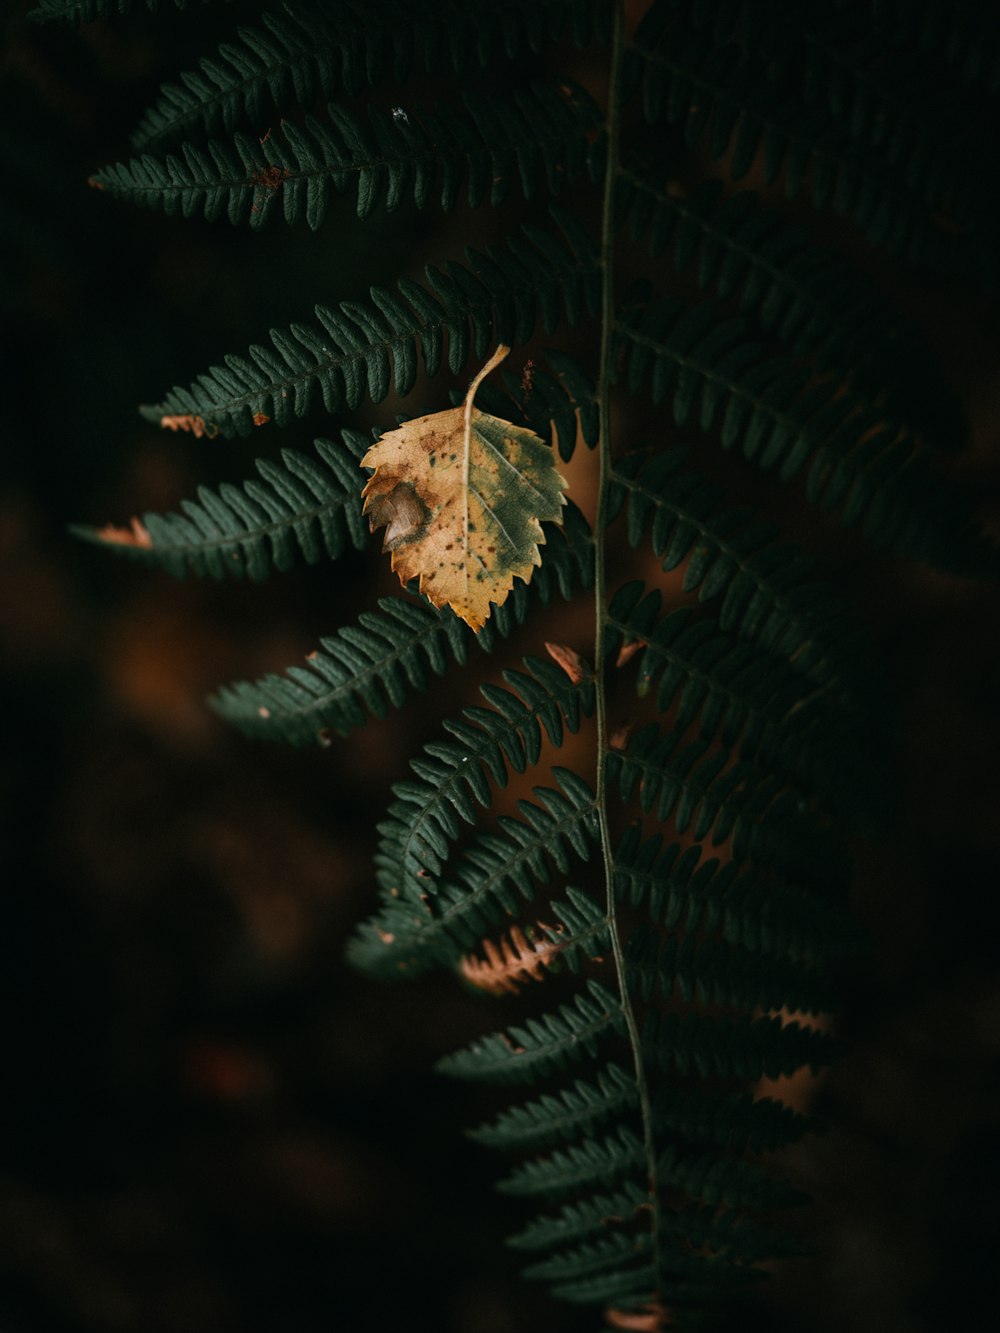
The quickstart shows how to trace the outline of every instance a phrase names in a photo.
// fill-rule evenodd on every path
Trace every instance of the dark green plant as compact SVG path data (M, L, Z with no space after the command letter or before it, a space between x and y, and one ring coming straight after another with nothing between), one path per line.
M854 944L844 913L847 833L885 822L888 701L861 632L814 560L753 508L734 504L688 463L692 450L735 449L822 514L834 514L880 547L959 575L992 572L997 564L961 493L936 470L931 451L964 444L963 414L926 343L846 255L883 253L939 280L993 283L990 200L977 184L974 100L1000 82L1000 23L977 5L653 0L632 31L612 0L429 0L422 4L285 0L163 91L135 131L136 159L95 173L95 187L145 206L236 223L322 226L336 196L353 195L360 219L377 209L482 206L518 196L521 224L506 237L357 301L330 305L142 409L148 420L213 438L420 392L443 408L498 342L511 344L526 373L502 372L478 394L486 410L539 432L569 461L579 443L596 450L598 502L592 526L571 502L562 525L548 524L540 569L505 600L479 635L411 590L382 602L285 674L222 688L212 705L248 735L328 745L466 660L470 638L489 653L524 622L540 649L491 685L414 762L378 832L379 913L358 931L349 956L372 975L401 979L443 965L485 991L538 993L538 1014L441 1061L444 1073L528 1089L473 1137L523 1156L501 1188L537 1199L541 1213L512 1242L559 1297L603 1307L613 1328L693 1326L760 1274L759 1261L801 1251L800 1238L775 1213L802 1198L772 1170L768 1154L804 1134L811 1122L759 1091L760 1081L829 1063L837 1042L815 1018L835 1008L830 965ZM176 513L82 534L171 573L258 578L367 543L360 508L364 435L343 426L337 439L256 464L260 479L200 492ZM497 786L584 727L595 748L587 774L560 767L512 817L473 833ZM594 605L593 647L542 655L543 606L557 596ZM612 428L612 406L646 400L663 407L650 445ZM675 572L667 598L628 571L630 547ZM603 72L597 97L559 71L577 47ZM609 718L625 681L636 692L634 731L615 731ZM844 254L816 243L811 220L843 219ZM38 14L93 17L128 5L47 3Z

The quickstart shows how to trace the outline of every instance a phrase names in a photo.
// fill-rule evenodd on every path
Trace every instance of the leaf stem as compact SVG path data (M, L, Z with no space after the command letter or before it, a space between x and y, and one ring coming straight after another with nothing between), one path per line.
M595 527L595 631L594 662L596 697L597 750L595 800L606 885L607 923L623 1015L632 1051L639 1100L650 1203L652 1252L656 1276L660 1271L660 1214L652 1108L636 1016L628 989L623 948L618 924L607 800L607 756L609 748L606 699L604 635L607 599L606 586L605 532L612 461L610 390L613 367L613 343L615 328L614 285L614 190L619 164L621 66L625 47L624 0L616 0L611 48L606 140L607 144L601 230L601 333L597 390L599 414L599 485Z

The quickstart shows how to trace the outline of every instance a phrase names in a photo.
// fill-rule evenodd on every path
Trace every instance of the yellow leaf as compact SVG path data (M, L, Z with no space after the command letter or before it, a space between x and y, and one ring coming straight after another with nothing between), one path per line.
M420 417L385 435L369 449L360 464L375 471L363 490L364 508L372 529L386 527L383 550L391 552L391 563L404 585L418 576L420 589L436 607L449 606L477 632L490 614L490 603L503 604L517 576L528 582L541 561L542 521L561 521L566 483L556 468L551 448L533 432L477 410L472 399L483 378L510 352L502 345L473 381L462 406Z

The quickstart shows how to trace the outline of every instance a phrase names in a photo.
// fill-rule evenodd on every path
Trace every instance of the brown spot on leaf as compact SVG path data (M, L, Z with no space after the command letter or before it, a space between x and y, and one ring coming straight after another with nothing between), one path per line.
M419 539L430 518L430 512L426 504L418 495L411 481L401 480L387 493L369 495L366 509L371 531L375 531L378 527L385 526L386 530L382 550L391 552L408 543Z
M253 172L249 178L251 184L273 192L279 189L284 182L292 174L290 170L276 165L271 165Z
M252 420L255 427L259 427L269 423L271 418L263 412L255 412L253 415Z

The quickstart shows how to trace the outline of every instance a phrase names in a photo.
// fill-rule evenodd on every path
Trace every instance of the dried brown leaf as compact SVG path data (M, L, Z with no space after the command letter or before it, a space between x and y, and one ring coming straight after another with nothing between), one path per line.
M490 613L490 604L502 605L518 577L528 582L541 560L539 546L545 542L541 521L561 521L566 483L556 468L551 448L531 431L477 410L472 401L480 382L510 351L502 345L473 381L462 406L421 417L383 435L361 460L362 467L375 469L362 494L371 529L386 527L383 550L391 552L392 566L404 585L419 576L421 592L437 607L450 607L475 630L481 629Z

